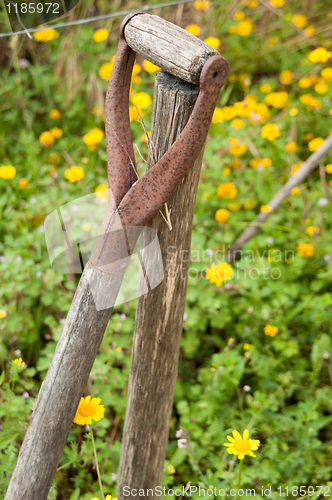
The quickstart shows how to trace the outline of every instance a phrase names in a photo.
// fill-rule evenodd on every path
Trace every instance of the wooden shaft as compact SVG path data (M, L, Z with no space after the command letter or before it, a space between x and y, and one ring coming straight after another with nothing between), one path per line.
M119 472L117 495L118 500L133 499L124 488L147 490L161 485L172 409L174 387L176 379L185 304L190 253L193 217L203 152L202 150L192 169L188 173L167 203L171 213L172 230L170 231L160 213L156 214L148 224L157 232L163 258L165 277L161 284L146 295L138 298L128 391L128 395ZM198 95L198 88L164 72L158 72L156 76L151 138L158 160L175 140L186 124Z
M112 312L112 308L97 311L91 289L93 288L94 296L111 297L114 303L122 281L122 276L112 276L92 267L88 262L83 273L68 314L64 328L45 379L42 384L31 418L6 495L4 500L46 500L64 447L70 431L79 401L87 384L89 375L99 349L107 324Z
M191 83L198 84L201 71L204 64L209 57L220 53L198 38L179 27L155 15L138 13L129 19L125 25L124 30L124 36L127 43L133 50L141 55L146 59L169 73Z

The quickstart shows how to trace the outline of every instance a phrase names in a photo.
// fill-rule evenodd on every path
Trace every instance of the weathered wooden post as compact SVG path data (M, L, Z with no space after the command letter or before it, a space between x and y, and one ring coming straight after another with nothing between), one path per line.
M135 12L126 18L121 28L118 48L107 93L105 111L109 190L112 191L98 237L77 289L50 367L41 388L6 495L5 500L46 500L60 458L80 399L96 356L136 240L141 230L171 196L194 164L194 173L182 184L188 199L175 197L173 201L174 239L173 246L189 250L192 219L201 153L221 87L225 83L228 72L227 62L218 52L185 31L155 16ZM168 72L194 84L199 84L199 95L192 111L183 103L187 97L176 98L174 103L167 106L161 103L161 109L174 109L175 117L177 106L182 105L183 115L174 120L172 115L164 119L172 139L163 147L163 139L153 135L158 146L158 160L142 178L137 178L129 119L129 89L136 51ZM167 278L163 288L165 296L158 298L160 307L164 307L162 324L156 319L157 343L167 345L177 359L185 296L186 273L183 280ZM173 388L176 376L176 362L169 365L169 359L160 350L158 362L166 362L166 377L170 372L170 381L165 387L166 402L162 411L163 421L168 428ZM167 438L167 429L163 429L163 444L158 451L157 473L153 481L158 484ZM166 98L172 101L171 95L158 90L158 102ZM175 269L180 269L182 255L176 251ZM188 99L192 108L196 94L190 89ZM159 235L166 246L171 242L168 235ZM145 313L142 309L138 316L137 325L144 324L139 318ZM155 117L156 126L161 127L156 120L161 120L160 112ZM178 338L173 344L169 336L174 334ZM153 353L155 345L152 336L150 342ZM187 123L181 134L177 137L187 119ZM131 463L135 463L135 457L130 457ZM164 155L165 147L172 143ZM179 294L173 289L176 284ZM156 403L150 398L151 405Z
M193 216L202 158L203 149L194 165L173 194L167 203L172 225L171 231L160 213L156 214L148 224L157 232L162 254L165 273L162 283L156 288L138 299L131 363L127 404L118 482L117 499L132 498L124 495L123 487L146 490L161 485L172 409L174 385L176 380L187 285ZM185 82L164 72L158 72L155 81L154 103L151 139L158 158L164 154L180 133L188 120L198 94L198 87Z

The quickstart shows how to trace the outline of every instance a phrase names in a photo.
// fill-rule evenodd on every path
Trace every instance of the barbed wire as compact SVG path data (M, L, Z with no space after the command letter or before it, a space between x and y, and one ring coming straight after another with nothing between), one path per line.
M54 25L50 25L43 27L33 28L15 32L4 33L0 33L0 37L10 36L14 35L31 33L35 32L42 31L52 28L54 29L77 25L84 24L108 18L121 16L137 11L147 11L159 8L188 3L195 1L193 0L180 0L173 2L167 2L156 5L148 5L133 9L128 10L120 11L113 13L78 20L65 23L61 23Z

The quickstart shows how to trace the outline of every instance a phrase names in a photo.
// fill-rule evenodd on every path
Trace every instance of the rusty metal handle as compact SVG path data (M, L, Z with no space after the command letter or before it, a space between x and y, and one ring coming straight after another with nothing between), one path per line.
M118 207L120 218L124 226L138 226L145 225L148 221L163 205L167 200L194 163L205 142L220 91L227 78L228 72L228 63L221 55L210 57L204 66L200 78L200 92L192 113L186 126L180 135L167 152L163 156L143 177L138 180L126 194Z
M123 34L126 24L132 19L136 17L135 13L127 17L122 24L118 48L107 93L105 110L106 136L108 159L108 183L113 195L117 209L110 202L99 233L99 235L89 261L97 267L107 267L112 273L117 266L115 262L130 255L135 245L139 233L138 228L144 226L148 221L165 203L194 163L204 145L221 88L226 81L228 73L228 63L220 54L209 57L201 70L199 83L200 87L199 95L187 125L170 148L154 166L141 179L137 177L129 120L129 91L131 74L136 54L127 44ZM128 231L129 226L138 229Z

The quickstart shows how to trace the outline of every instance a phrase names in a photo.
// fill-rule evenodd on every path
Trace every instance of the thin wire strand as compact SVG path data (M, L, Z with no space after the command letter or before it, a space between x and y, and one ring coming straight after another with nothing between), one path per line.
M108 18L121 16L137 11L147 11L159 8L164 7L183 4L192 2L194 0L180 0L173 2L167 2L156 5L149 5L134 9L127 10L88 18L78 20L70 22L53 25L49 25L45 27L32 28L25 31L24 30L15 32L5 33L0 33L0 37L2 37L14 35L31 33L41 31L52 28L54 29L77 25L84 24Z

